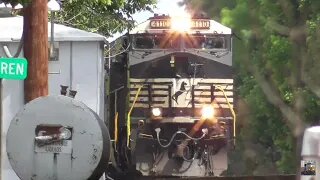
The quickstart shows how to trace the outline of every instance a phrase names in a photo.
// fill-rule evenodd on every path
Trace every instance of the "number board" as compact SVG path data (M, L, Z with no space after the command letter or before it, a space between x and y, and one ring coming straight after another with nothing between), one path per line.
M171 27L171 23L170 19L155 19L150 21L150 28L153 29L169 29ZM206 19L192 19L191 22L191 29L210 29L210 20Z
M192 29L210 29L210 20L204 19L192 19L191 28Z
M170 28L171 24L169 19L154 19L156 20L151 20L150 23L150 27L153 29L165 29Z
M62 141L51 143L53 144L50 144L42 146L38 147L40 146L35 145L35 152L42 153L56 153L71 154L72 152L72 141L70 140L62 140Z

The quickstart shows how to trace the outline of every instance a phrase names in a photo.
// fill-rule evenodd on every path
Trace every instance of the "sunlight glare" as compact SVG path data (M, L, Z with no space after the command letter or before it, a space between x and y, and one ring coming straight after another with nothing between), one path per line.
M189 31L191 27L191 18L190 14L185 11L184 9L180 8L174 11L169 14L171 18L171 29L182 32Z

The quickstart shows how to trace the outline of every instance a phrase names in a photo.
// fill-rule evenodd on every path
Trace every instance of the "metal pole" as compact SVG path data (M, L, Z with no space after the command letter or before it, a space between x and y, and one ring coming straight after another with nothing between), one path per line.
M109 78L110 78L111 73L110 69L111 71L111 45L112 44L108 43L108 68Z
M51 29L50 44L50 58L53 58L54 56L54 20L55 12L53 11L51 11L51 19L50 17L51 25Z
M107 97L107 112L106 116L105 120L106 119L105 123L109 126L110 124L111 110L110 112L111 108L110 99L111 94L110 90L111 90L110 86L111 76L111 46L109 41L108 46L108 68L106 69L107 71L107 80L106 84L107 83L105 87L106 87L106 90L105 90ZM109 122L106 121L108 120Z
M4 158L1 157L3 157L2 150L3 146L2 148L2 139L3 129L2 108L2 88L3 90L2 81L2 77L0 80L0 102L1 100L0 107L0 158L1 156L0 165L0 177L2 177L2 169L3 167L2 162Z

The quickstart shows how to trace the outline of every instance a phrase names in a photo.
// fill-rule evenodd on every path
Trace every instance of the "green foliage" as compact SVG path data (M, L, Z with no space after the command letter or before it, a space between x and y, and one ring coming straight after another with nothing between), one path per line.
M200 2L195 0L184 0L188 5L207 12L212 17L219 17L222 23L232 28L234 33L242 39L234 38L234 65L236 72L235 79L237 98L241 100L240 109L246 106L248 112L238 112L239 132L236 150L231 154L230 165L227 175L269 174L282 173L294 173L296 164L296 139L293 135L292 125L288 123L286 114L282 113L277 105L268 101L268 96L278 96L281 101L295 112L301 113L301 119L308 125L317 122L319 118L320 99L316 94L320 90L313 87L319 85L318 80L320 64L318 60L320 45L320 1L316 0L291 1L265 0L234 0L232 5L218 4L222 1L204 0ZM265 94L251 71L255 68L267 80L269 85L275 89L280 94ZM312 81L311 86L307 85L301 76L305 74ZM303 111L296 112L297 106ZM303 73L304 67L308 70ZM307 53L303 52L305 47Z
M233 28L241 29L245 35L245 30L249 30L250 27L247 26L251 23L250 22L248 7L248 2L246 1L241 1L241 3L237 4L237 6L232 10L228 8L225 7L221 9L221 13L222 17L221 22L224 24L229 25L229 27L235 29ZM238 18L233 18L236 17Z
M144 10L151 10L151 6L157 1L153 0L112 0L71 0L73 1L68 1L63 4L63 11L59 12L58 15L57 22L63 24L86 30L92 32L99 33L108 36L111 34L121 31L127 28L131 28L134 22L131 17L131 15L139 11Z
M179 4L184 5L186 5L188 10L192 13L207 12L209 12L212 18L219 21L221 17L220 11L222 7L226 7L233 8L236 4L236 0L216 0L210 1L204 0L206 1L192 0L184 0Z
M108 36L111 34L124 30L133 26L134 22L131 17L131 15L139 11L146 10L150 10L151 12L152 7L156 2L156 0L65 0L62 5L62 10L56 13L55 22L69 26L97 33ZM20 3L26 6L31 0L4 0L4 2L9 3L13 5Z

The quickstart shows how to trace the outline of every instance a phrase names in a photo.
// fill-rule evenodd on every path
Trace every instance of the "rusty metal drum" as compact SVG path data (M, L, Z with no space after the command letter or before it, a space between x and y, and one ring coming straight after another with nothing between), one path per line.
M66 96L48 96L38 98L25 105L23 109L15 116L10 125L7 136L7 153L11 166L19 177L23 180L76 180L99 179L107 168L110 152L110 139L108 129L104 123L94 111L81 102Z

